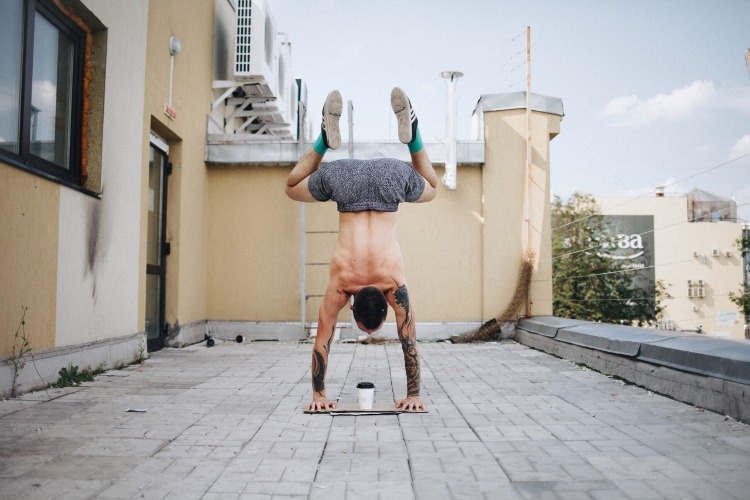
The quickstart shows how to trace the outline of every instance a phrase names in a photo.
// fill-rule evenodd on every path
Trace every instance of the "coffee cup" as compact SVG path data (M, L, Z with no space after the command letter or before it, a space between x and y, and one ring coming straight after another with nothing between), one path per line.
M357 386L358 394L358 398L359 408L362 410L368 410L372 409L374 398L374 384L370 382L360 382Z

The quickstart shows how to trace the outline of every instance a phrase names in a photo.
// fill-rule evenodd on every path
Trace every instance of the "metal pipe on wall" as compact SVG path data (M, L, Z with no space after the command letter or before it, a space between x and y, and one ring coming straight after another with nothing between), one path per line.
M463 76L463 73L456 71L445 71L440 74L447 82L446 100L447 104L446 127L446 149L445 171L442 181L448 190L455 190L457 186L456 163L456 134L457 136L456 123L457 106L456 97L456 83L459 78Z

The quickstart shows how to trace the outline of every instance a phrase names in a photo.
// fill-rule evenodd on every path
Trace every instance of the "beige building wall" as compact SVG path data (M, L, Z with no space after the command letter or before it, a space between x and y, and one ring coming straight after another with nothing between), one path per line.
M10 356L16 332L22 320L23 308L27 308L25 319L25 331L34 349L43 350L55 347L55 331L58 238L59 234L58 219L60 188L57 184L0 162L0 232L3 236L0 240L0 304L0 357Z
M167 257L166 302L165 320L173 327L205 321L207 317L206 297L208 254L207 196L207 175L204 161L205 151L206 116L210 111L210 102L213 66L214 3L203 0L162 0L149 2L147 61L148 70L145 81L145 110L143 121L141 175L147 179L149 132L154 131L170 145L169 158L174 171L168 179L166 238L171 245L171 254ZM144 318L147 211L147 183L143 182L141 191L140 288L140 318ZM173 66L171 96L176 118L171 119L163 112L170 96L170 62ZM169 43L171 37L178 37L183 50L170 61Z
M126 3L101 0L69 0L64 6L84 21L93 34L91 61L92 76L88 104L87 149L82 152L89 177L82 190L0 162L0 230L5 235L0 241L0 268L3 278L0 284L0 357L10 357L23 306L28 308L25 319L25 332L35 359L19 371L16 390L25 391L55 382L60 369L71 364L84 368L104 363L111 367L118 363L132 361L137 355L140 319L138 313L139 262L138 255L144 87L148 1L138 0ZM0 360L0 394L6 394L11 390L12 368L8 358Z
M287 198L283 190L287 169L268 166L233 166L208 168L208 280L206 291L209 319L222 321L285 322L299 321L299 206Z
M743 262L735 243L743 233L741 224L730 222L688 222L688 205L686 197L654 197L631 198L603 197L596 198L604 215L654 215L655 279L663 282L672 298L665 301L666 310L664 316L665 327L692 332L700 328L705 335L744 339L744 318L735 305L729 301L728 293L740 291L743 280ZM704 280L705 298L688 298L688 280ZM714 250L718 250L718 255L714 257Z
M484 112L484 131L486 156L483 171L484 222L483 247L484 283L482 296L484 321L496 316L510 303L526 250L533 251L535 258L528 307L522 314L532 316L552 314L550 200L550 142L559 132L562 115L533 111L531 118L531 155L530 170L527 160L527 137L528 121L526 110L517 108Z
M561 115L536 111L532 112L532 212L527 212L526 112L522 109L507 109L485 112L485 164L481 166L459 165L457 190L449 190L441 185L436 199L426 204L401 204L398 216L398 234L406 266L406 275L419 324L479 324L500 314L511 300L526 248L534 248L536 260L529 308L520 314L551 314L551 290L549 198L549 142L559 131ZM222 322L272 322L293 323L302 321L301 294L305 296L304 320L307 325L315 323L328 278L330 258L337 238L338 215L335 202L302 204L288 200L283 191L284 181L292 165L248 165L208 166L209 265L207 297L210 320ZM338 317L341 324L350 323L351 313L345 308ZM304 291L302 285L301 254L306 262ZM527 230L523 220L530 214L532 231ZM442 176L443 166L436 163L437 175ZM391 312L386 322L395 321Z
M11 334L0 335L0 355L10 355L14 335L20 321L22 307L28 307L25 325L31 348L37 352L83 343L100 341L137 332L137 302L137 262L129 248L137 238L136 198L140 177L127 170L135 165L140 165L140 125L142 105L142 83L145 70L144 50L145 46L146 2L135 1L127 6L117 3L89 0L76 5L78 13L87 8L98 22L107 26L108 47L95 57L107 55L105 94L92 94L91 99L104 100L107 113L105 124L95 131L88 144L104 144L98 164L88 164L89 171L101 176L101 194L97 197L0 163L2 198L0 227L6 236L0 244L4 279L0 285L0 329ZM120 136L118 130L136 130L135 141L132 134Z

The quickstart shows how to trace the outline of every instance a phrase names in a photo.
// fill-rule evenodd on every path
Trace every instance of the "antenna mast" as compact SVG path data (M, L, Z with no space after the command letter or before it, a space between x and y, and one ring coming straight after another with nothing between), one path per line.
M526 160L527 182L526 192L527 206L526 214L527 244L527 252L532 250L532 193L533 181L532 156L531 107L531 54L530 39L531 33L530 26L527 26L526 31L526 121L527 136L526 139ZM527 294L526 303L526 317L530 316L530 299Z

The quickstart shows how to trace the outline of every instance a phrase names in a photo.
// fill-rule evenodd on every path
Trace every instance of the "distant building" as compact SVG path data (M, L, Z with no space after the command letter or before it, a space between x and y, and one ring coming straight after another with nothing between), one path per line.
M642 275L642 282L661 281L672 298L665 301L665 315L657 326L662 329L694 332L712 336L740 339L746 338L744 316L729 299L728 293L740 291L747 276L745 269L747 265L737 247L737 241L742 236L743 226L737 220L735 201L695 189L684 196L664 196L660 190L655 197L626 198L616 197L598 197L597 201L609 226L622 236L621 241L628 242L625 256Z

